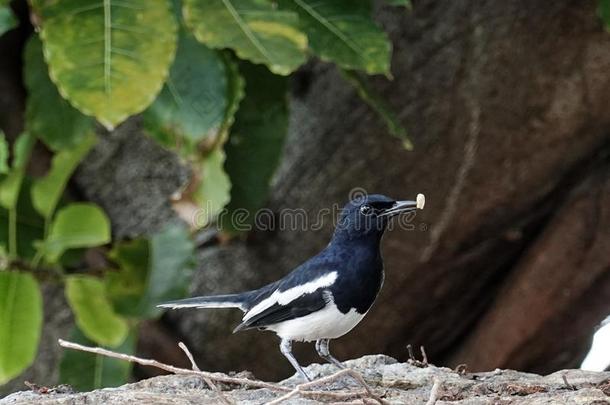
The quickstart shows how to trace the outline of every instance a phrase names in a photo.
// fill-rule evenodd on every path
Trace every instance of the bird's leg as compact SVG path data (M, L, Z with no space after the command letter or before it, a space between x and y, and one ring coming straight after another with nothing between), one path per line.
M298 373L307 381L311 381L311 380L299 364L295 358L292 353L292 341L286 339L282 339L280 345L280 351L288 360Z
M330 354L329 349L329 339L321 339L316 341L315 348L320 357L333 364L341 369L347 368L338 360Z

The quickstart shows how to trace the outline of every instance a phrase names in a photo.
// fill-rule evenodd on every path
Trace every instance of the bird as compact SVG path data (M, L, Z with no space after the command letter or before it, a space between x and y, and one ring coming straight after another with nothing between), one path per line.
M382 286L384 279L384 271L380 245L382 237L392 217L422 209L425 202L424 194L418 194L415 201L398 201L380 194L372 194L357 197L348 202L340 212L339 218L329 244L316 255L307 260L281 279L254 290L234 294L203 296L162 303L157 307L174 309L187 308L238 308L244 313L242 321L234 330L236 332L253 328L275 332L280 338L280 350L301 377L307 381L312 381L291 352L293 341L315 342L315 349L321 358L340 368L346 367L330 353L329 342L348 333L362 320L372 306Z

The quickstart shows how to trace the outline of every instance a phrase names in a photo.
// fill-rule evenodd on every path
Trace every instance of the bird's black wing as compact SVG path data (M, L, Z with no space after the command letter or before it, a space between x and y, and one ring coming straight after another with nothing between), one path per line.
M324 289L320 289L310 293L305 294L284 305L276 303L270 306L261 312L255 315L243 322L235 328L234 332L246 329L253 328L263 327L285 321L305 316L314 312L320 310L326 306L329 300L328 291Z

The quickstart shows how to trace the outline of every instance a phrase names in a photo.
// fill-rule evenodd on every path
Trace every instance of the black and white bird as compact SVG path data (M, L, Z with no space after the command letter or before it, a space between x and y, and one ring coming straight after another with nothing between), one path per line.
M281 338L280 350L304 380L309 378L291 352L293 341L315 341L316 352L324 359L341 368L345 367L329 353L329 341L340 337L352 330L363 318L372 306L381 288L384 278L380 241L391 217L424 208L424 196L420 193L415 201L398 201L382 195L368 195L350 201L343 209L331 240L327 247L279 280L255 290L234 294L197 297L159 304L164 308L238 308L244 312L243 320L233 332L254 328L273 331Z

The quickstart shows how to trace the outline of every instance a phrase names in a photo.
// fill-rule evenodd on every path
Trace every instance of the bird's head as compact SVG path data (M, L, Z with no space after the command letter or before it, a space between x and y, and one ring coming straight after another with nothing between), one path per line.
M414 212L418 209L423 209L425 200L423 194L418 194L416 201L411 200L399 201L383 195L373 194L375 195L365 195L354 199L347 203L341 212L340 217L335 232L335 237L341 238L354 239L362 237L381 237L392 217L406 213Z

